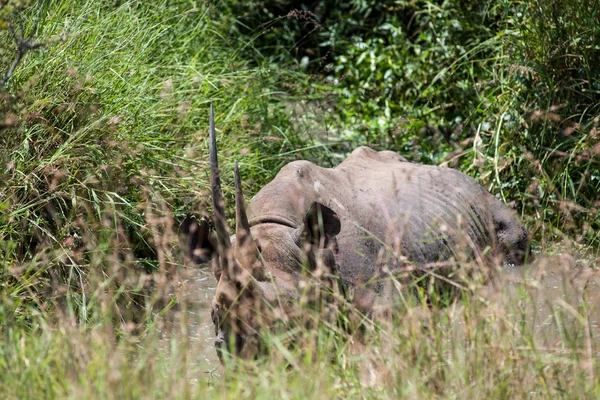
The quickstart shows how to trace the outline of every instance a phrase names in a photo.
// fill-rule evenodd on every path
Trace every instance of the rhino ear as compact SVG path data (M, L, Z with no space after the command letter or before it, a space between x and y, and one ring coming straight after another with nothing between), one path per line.
M326 206L317 202L313 202L304 218L303 236L312 244L320 246L327 247L330 242L341 230L341 223L339 218L333 210Z
M180 245L190 259L197 264L202 264L212 259L216 252L210 232L210 229L207 218L202 217L199 222L195 216L189 216L184 219L179 228Z

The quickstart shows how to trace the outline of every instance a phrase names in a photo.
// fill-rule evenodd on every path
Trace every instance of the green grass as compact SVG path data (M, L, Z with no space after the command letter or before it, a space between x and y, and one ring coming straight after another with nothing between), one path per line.
M263 2L247 4L196 1L116 2L46 0L23 10L0 12L0 19L47 45L26 54L0 97L0 392L6 398L349 398L412 398L599 397L597 284L599 159L597 63L598 2L570 2L554 12L543 2L492 1L483 8L455 2L394 2L395 14L370 4L314 9L324 28L306 36L303 18L270 16L270 25L260 26ZM426 303L448 302L426 285L411 287L405 303L395 311L393 320L380 320L353 335L307 308L283 330L263 331L271 356L219 367L212 346L208 309L214 287L211 274L186 264L178 247L177 228L184 214L210 215L207 149L208 105L214 103L225 198L231 216L234 161L238 159L249 198L292 159L308 159L324 166L335 165L360 143L394 150L416 161L445 163L474 176L491 191L515 206L532 232L538 263L523 280L507 270L491 285L472 284L472 291L447 307L429 307ZM0 23L0 72L6 72L16 53L10 33ZM353 315L342 304L328 311L341 320ZM411 23L399 16L415 14ZM307 320L317 328L304 330Z

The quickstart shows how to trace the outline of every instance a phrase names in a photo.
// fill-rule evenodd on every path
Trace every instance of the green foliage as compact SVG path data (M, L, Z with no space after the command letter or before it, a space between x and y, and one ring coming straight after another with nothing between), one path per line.
M578 240L597 246L599 237L596 232L600 225L600 220L597 213L600 182L597 171L600 164L600 139L598 131L598 121L600 117L600 107L599 72L595 66L600 60L600 13L597 1L576 2L562 1L556 4L536 0L527 9L530 19L519 25L522 40L515 46L519 60L508 67L514 74L513 85L517 89L512 113L522 120L518 128L529 133L524 136L509 133L513 146L518 146L527 156L529 162L519 163L508 170L504 179L512 185L517 193L522 193L531 200L529 211L558 231L575 235Z
M324 116L329 136L347 143L346 149L362 144L395 150L413 160L428 163L446 162L476 176L492 191L506 201L513 201L524 217L536 215L538 240L568 234L590 245L597 245L598 236L594 232L600 226L597 214L599 143L597 128L600 103L597 66L600 52L598 1L525 2L507 1L467 2L455 0L437 1L322 1L263 1L251 6L233 8L245 21L242 30L248 30L248 20L262 20L263 25L256 24L254 46L273 62L284 60L294 67L312 72L313 93L320 93L328 108L333 103L335 112Z

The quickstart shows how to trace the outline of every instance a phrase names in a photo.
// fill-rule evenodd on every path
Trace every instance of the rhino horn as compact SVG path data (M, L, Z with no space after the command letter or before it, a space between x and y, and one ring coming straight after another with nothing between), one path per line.
M246 212L244 199L243 195L240 175L237 160L234 166L235 189L236 207L236 255L243 265L250 266L253 270L251 271L254 276L257 277L261 276L261 268L254 268L254 267L259 256L258 250L252 237L251 231Z
M210 171L214 218L214 222L217 238L217 242L220 266L223 272L229 271L231 242L227 222L225 217L223 200L220 181L220 176L219 172L214 119L214 113L213 106L211 103L210 108L210 127L209 131L210 137Z
M234 166L235 188L236 214L236 242L241 245L246 243L252 240L250 228L245 208L245 204L242 191L240 174L239 173L238 162L236 161Z

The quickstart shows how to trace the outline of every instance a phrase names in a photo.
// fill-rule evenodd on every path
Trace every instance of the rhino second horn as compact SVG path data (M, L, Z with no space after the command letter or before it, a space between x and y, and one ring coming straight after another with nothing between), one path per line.
M259 256L258 250L252 237L251 231L246 212L239 170L237 160L234 165L235 190L236 208L236 255L243 265L252 268L252 275L258 279L262 274L262 268L254 268Z
M249 223L247 217L241 184L241 178L239 173L238 162L236 161L234 165L235 190L236 212L236 243L242 244L252 240Z
M223 272L228 272L230 266L233 267L231 256L231 245L229 231L224 211L224 205L221 188L217 152L213 105L211 102L210 109L210 126L209 130L210 140L210 171L213 205L214 221L217 240L217 250L220 267Z

